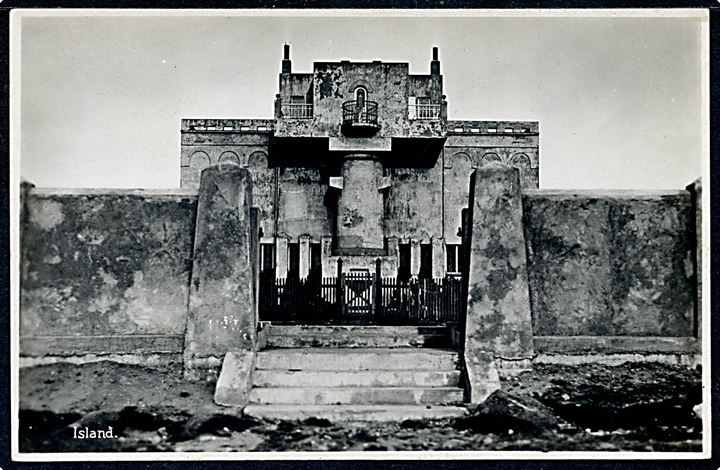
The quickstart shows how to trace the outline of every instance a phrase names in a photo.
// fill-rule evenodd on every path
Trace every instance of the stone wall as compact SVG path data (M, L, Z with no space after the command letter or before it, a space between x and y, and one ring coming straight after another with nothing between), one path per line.
M308 235L317 242L324 236L332 236L334 217L331 204L326 204L326 197L328 190L327 180L323 180L320 170L316 168L284 168L279 171L278 216L278 233L288 237L293 241L297 241L299 236Z
M524 219L534 334L540 336L694 336L694 306L693 239L694 217L689 192L605 192L527 191L523 198Z
M390 237L396 237L402 241L417 240L428 244L431 238L442 238L442 163L439 159L433 168L418 168L412 169L396 168L387 170L391 182L385 202L385 236Z
M85 352L97 350L104 352L138 352L145 347L181 350L187 310L197 196L189 191L177 190L164 192L123 190L75 191L31 189L26 196L22 246L20 335L22 344L33 350L22 353L49 354L65 348L84 348Z
M22 227L20 314L21 353L28 355L92 352L182 352L185 331L197 205L195 190L145 191L119 190L64 190L30 189L25 198L25 215ZM695 266L695 210L689 192L587 192L523 190L523 222L528 264L528 277L534 336L539 337L593 336L598 337L688 337L697 336ZM327 194L318 172L308 175L304 169L286 170L281 188L313 187L298 207L299 215L283 227L293 238L305 234L322 241L323 252L329 260L332 226L323 199ZM423 176L417 173L402 197L407 206L396 205L396 230L440 226L439 210L420 211L413 194L437 198L437 191L421 191L414 180ZM279 205L292 212L290 192L285 191ZM383 261L384 276L397 268L389 258ZM332 263L322 270L327 275L335 275ZM467 168L458 169L457 179L463 180ZM396 252L397 238L391 238L390 251Z

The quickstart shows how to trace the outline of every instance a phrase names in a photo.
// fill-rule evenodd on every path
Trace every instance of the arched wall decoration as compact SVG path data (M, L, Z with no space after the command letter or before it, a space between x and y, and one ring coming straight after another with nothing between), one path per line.
M227 163L231 164L240 165L240 158L235 152L231 151L224 151L219 155L218 163Z
M249 155L248 160L248 166L255 167L263 168L267 168L268 166L267 154L262 151L255 151Z
M530 168L531 164L530 159L527 154L523 153L517 153L512 156L510 161L512 165L525 168Z
M361 87L365 89L367 93L374 93L374 90L372 86L365 80L360 79L352 82L348 89L353 92L353 98L355 98L355 91L359 88Z
M501 158L498 154L493 152L490 152L483 155L480 162L481 165L485 165L491 162L502 162Z
M473 163L472 158L468 153L464 152L457 152L451 156L450 160L448 163L447 168L451 168L456 167L460 168L463 167L467 167L470 173L474 167Z
M210 166L211 160L208 154L202 151L195 151L190 157L189 166L192 168L205 168Z

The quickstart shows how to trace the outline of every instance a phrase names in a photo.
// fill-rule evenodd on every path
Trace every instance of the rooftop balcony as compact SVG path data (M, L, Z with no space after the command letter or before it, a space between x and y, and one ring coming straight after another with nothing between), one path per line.
M313 119L313 104L283 104L281 107L281 117L285 118L294 119Z
M441 117L441 104L412 104L408 106L408 115L409 119L414 120L439 120Z
M343 112L342 133L348 136L359 137L366 137L375 134L380 128L378 121L378 104L373 101L365 101L361 102L354 100L343 103Z

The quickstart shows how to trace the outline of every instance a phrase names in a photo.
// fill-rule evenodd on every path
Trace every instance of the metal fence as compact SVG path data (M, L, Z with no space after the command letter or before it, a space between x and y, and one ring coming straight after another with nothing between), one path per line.
M414 105L408 105L408 112L410 119L421 120L439 120L441 116L441 104L418 104Z
M283 104L281 108L282 113L282 117L287 118L305 119L309 119L313 118L313 104Z
M264 321L302 323L353 323L407 325L434 324L457 321L464 306L462 295L462 279L458 276L450 276L440 279L418 279L402 280L391 277L380 278L376 275L360 273L343 274L338 277L276 278L269 273L261 275L259 293L259 318Z
M356 101L348 101L342 104L343 114L343 125L367 125L378 126L378 104L373 101L364 101L361 105Z

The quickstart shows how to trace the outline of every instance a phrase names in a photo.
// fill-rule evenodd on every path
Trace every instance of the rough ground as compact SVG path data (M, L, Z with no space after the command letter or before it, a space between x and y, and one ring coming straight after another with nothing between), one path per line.
M539 366L503 384L504 391L495 394L482 406L472 409L469 417L457 420L370 424L331 423L321 420L300 422L251 420L234 409L213 405L213 387L203 383L186 383L177 370L157 370L108 362L85 364L56 364L22 369L20 373L20 452L109 451L272 451L419 450L560 450L701 451L701 422L693 414L693 406L701 402L701 375L699 370L656 364L627 364L615 367L596 365L570 366ZM74 439L71 425L100 429L113 426L117 439Z

